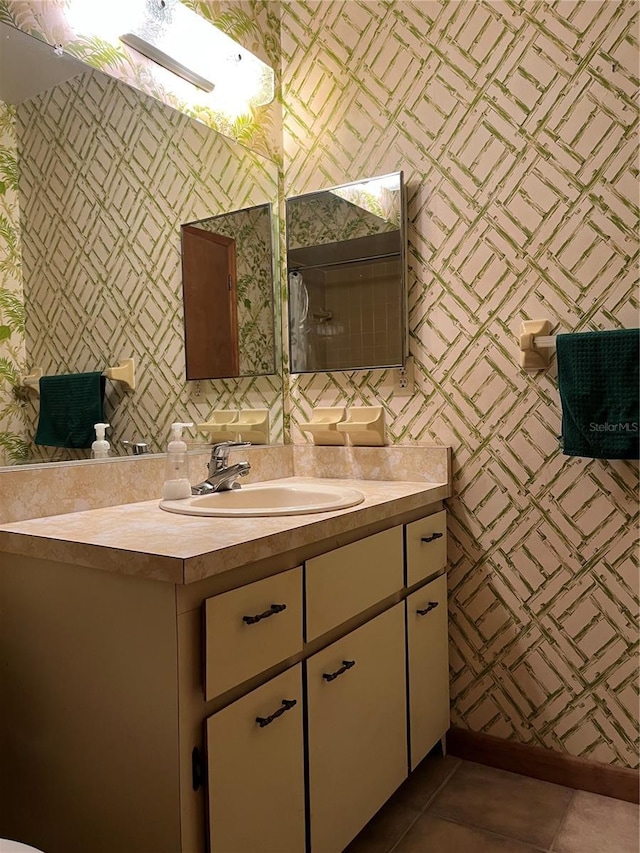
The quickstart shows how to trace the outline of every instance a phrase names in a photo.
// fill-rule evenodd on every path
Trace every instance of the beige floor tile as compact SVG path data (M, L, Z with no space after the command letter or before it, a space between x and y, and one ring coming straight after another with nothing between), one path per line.
M498 836L480 829L461 825L437 817L426 811L407 833L394 850L394 853L537 853L539 848L511 839Z
M428 812L461 823L492 831L547 850L555 837L574 794L572 790L553 784L469 762L464 761L428 808Z
M639 835L639 809L638 805L582 791L577 791L553 848L558 853L636 853L640 850Z

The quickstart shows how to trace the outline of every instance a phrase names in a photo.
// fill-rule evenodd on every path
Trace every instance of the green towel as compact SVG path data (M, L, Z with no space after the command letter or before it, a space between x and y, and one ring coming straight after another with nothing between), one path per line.
M73 448L90 448L95 438L94 424L104 422L103 404L105 385L105 379L100 372L43 376L40 380L40 414L35 440L36 444L56 447Z
M562 441L564 455L604 459L639 459L639 353L640 329L619 330L558 335L556 339L558 370L558 383L562 408Z

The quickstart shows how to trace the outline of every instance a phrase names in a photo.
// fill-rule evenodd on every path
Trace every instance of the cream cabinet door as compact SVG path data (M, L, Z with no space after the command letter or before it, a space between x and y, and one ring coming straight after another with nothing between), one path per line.
M302 853L305 849L305 816L301 665L299 663L206 720L208 781L210 853Z
M407 613L411 770L415 769L417 765L449 728L449 682L447 608L447 584L446 575L442 575L411 595L406 599Z
M310 825L311 853L340 853L407 776L406 697L404 632L404 604L400 603L308 659L307 676Z

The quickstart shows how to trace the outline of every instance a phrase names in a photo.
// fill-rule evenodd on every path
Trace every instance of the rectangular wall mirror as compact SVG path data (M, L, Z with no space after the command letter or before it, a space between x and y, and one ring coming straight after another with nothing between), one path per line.
M188 223L182 226L182 269L185 339L186 379L192 380L273 374L276 368L276 345L273 307L275 302L273 261L274 257L271 205L265 204Z
M408 355L406 261L406 206L403 173L399 172L286 199L286 207L290 361L292 373L317 372L403 366Z
M124 358L135 358L136 388L134 394L107 380L105 415L112 428L107 433L115 455L126 453L122 440L146 442L153 453L165 450L171 421L204 421L211 409L241 403L282 413L280 379L234 380L209 384L200 402L194 403L186 383L181 262L181 225L203 221L236 240L238 282L237 372L205 370L207 377L273 374L279 370L274 324L270 210L278 199L278 172L276 163L165 104L69 56L58 56L51 46L12 27L0 23L0 111L3 153L10 158L18 178L10 225L15 235L11 286L23 299L26 311L24 341L13 333L14 359L27 372L40 367L46 375L103 370ZM86 458L88 451L58 451L29 444L27 461L39 462ZM32 394L21 404L28 423L18 424L29 441L35 433L40 401ZM257 403L247 397L246 384L250 381L267 389L256 391ZM252 242L243 235L261 227L265 236ZM209 335L211 314L203 317L204 334ZM272 435L282 432L272 414Z

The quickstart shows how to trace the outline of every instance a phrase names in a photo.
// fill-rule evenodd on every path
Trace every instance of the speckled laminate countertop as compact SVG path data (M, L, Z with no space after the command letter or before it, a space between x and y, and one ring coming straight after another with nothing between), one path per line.
M0 559L6 559L8 554L35 557L180 584L188 584L244 565L371 525L391 517L421 509L450 496L450 485L442 483L339 479L340 485L358 489L366 498L362 504L341 510L293 516L236 518L183 516L161 510L157 500L77 512L0 525ZM335 480L293 477L286 482L336 484Z

